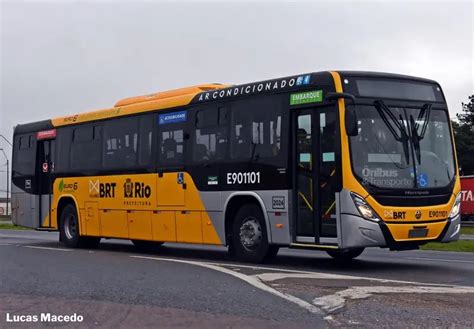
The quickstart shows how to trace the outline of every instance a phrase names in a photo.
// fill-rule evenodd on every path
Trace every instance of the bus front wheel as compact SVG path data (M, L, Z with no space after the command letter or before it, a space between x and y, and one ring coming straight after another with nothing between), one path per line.
M67 247L74 248L82 247L91 248L95 248L99 245L100 241L100 237L84 237L80 236L79 222L76 208L73 204L68 204L61 210L60 223L60 241L64 243Z
M353 248L355 249L343 250L328 250L326 251L330 256L336 260L341 261L349 261L361 255L364 250L364 248Z
M237 259L245 262L258 263L262 262L266 257L269 252L270 248L268 241L264 218L260 207L254 204L245 204L238 210L235 216L232 228L232 243L231 250Z

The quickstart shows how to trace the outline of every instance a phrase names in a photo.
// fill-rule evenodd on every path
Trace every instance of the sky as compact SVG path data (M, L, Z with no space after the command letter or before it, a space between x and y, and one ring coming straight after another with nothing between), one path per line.
M215 82L236 84L309 72L332 70L358 70L391 72L423 77L438 81L444 90L452 118L461 110L461 103L474 93L473 24L474 2L409 2L339 2L213 2L104 2L61 1L44 2L0 1L0 133L11 140L13 125L112 106L118 99L197 84ZM5 183L3 176L4 160L0 154L0 196ZM0 139L0 147L12 152L8 145Z

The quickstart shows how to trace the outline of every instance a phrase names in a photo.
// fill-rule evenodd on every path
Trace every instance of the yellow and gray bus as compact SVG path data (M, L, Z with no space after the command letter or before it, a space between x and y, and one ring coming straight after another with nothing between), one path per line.
M96 247L102 238L130 239L138 246L151 246L167 242L224 245L241 261L259 262L277 253L279 247L320 249L339 259L351 259L361 254L365 247L380 247L395 250L413 249L431 241L449 242L458 239L460 228L460 185L452 131L446 101L440 86L435 81L402 75L368 72L333 71L311 73L239 85L206 84L120 100L111 108L15 126L14 133L12 191L13 223L42 230L59 230L61 242L70 247Z

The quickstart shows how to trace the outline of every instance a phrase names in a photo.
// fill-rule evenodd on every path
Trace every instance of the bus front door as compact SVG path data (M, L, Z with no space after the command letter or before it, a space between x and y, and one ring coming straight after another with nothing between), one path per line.
M300 243L321 244L321 237L326 242L337 237L336 222L335 195L339 184L336 166L337 123L336 114L333 108L321 106L315 108L296 110L293 126L296 136L294 140L294 162L295 174L294 178L295 184L294 194L295 206L295 224L294 241Z
M37 208L39 219L38 228L51 228L51 208L53 188L53 180L52 175L54 171L54 164L55 140L42 140L38 141L37 154L37 161L38 193Z

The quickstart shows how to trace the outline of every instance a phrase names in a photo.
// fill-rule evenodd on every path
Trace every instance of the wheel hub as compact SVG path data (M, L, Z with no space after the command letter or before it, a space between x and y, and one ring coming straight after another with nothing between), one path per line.
M252 217L250 217L245 220L242 223L239 234L241 243L247 250L253 250L257 248L260 244L262 239L262 232L260 224L258 220Z
M76 223L74 216L71 215L66 217L64 225L65 225L65 231L66 237L69 239L73 239L75 235L76 237L77 232L77 228Z

